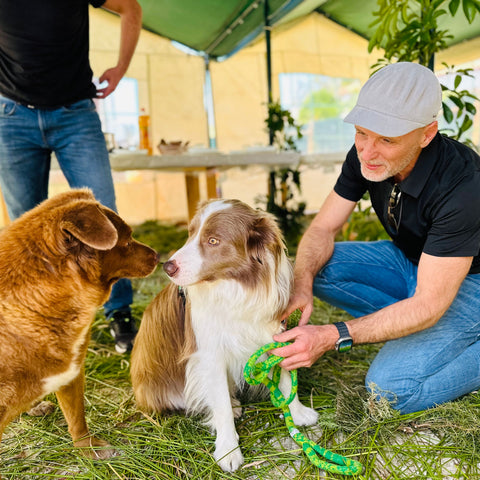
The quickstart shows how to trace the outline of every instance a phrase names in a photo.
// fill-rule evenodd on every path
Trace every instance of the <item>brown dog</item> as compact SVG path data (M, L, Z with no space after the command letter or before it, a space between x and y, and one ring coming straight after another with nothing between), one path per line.
M107 300L114 282L122 277L143 277L151 273L159 262L155 250L132 239L130 227L113 211L99 204L89 190L83 189L63 193L45 201L15 221L0 233L0 439L7 424L16 416L49 393L54 392L68 424L68 429L76 447L105 447L88 449L83 453L94 458L109 458L113 453L113 449L106 449L107 443L90 435L84 416L84 361L90 336L90 328L97 308Z

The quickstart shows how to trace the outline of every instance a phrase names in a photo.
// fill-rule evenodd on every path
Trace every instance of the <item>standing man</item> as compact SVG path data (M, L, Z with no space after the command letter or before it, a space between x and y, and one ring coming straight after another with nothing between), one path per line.
M142 14L140 5L134 0L0 0L0 187L5 200L10 218L14 219L47 198L51 155L53 151L71 188L89 187L101 203L116 211L115 192L105 140L93 98L104 98L113 92L126 71L135 50L141 28ZM121 19L121 34L119 55L117 65L106 70L100 77L100 83L107 82L107 87L97 90L92 81L92 72L89 61L89 4L95 7L102 7L118 14ZM131 349L136 330L130 309L133 295L130 279L121 279L113 287L111 297L105 305L105 313L110 324L118 352L125 352Z
M383 68L372 76L361 89L356 106L344 120L355 125L355 144L348 154L334 188L307 230L299 246L295 267L295 290L286 313L301 309L299 326L274 337L279 341L294 341L291 345L274 350L275 354L285 357L281 365L288 369L309 366L329 350L346 351L358 344L386 342L374 360L367 374L366 385L377 397L384 396L402 413L416 412L454 399L480 388L480 157L471 149L438 133L437 115L441 107L442 92L438 80L429 69L414 63L400 62ZM375 212L391 237L391 241L334 243L334 238L367 190ZM313 309L313 295L345 310L355 317L348 322L317 326L307 324Z

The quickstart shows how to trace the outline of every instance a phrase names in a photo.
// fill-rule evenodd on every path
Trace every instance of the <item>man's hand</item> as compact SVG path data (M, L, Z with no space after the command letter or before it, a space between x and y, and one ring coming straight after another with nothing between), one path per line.
M282 317L286 318L297 309L301 311L301 316L299 320L299 326L307 325L313 310L313 294L311 288L306 290L297 292L297 291L294 292L289 301L289 303Z
M122 73L119 67L112 67L114 68L107 69L102 75L99 79L99 83L107 82L108 83L106 87L97 89L97 98L101 98L101 99L105 98L113 92L116 88L123 76L123 71Z
M293 370L302 367L309 367L326 352L333 349L338 336L338 331L334 325L302 325L273 336L273 339L278 342L294 342L290 345L272 350L271 353L285 358L279 365L287 370Z

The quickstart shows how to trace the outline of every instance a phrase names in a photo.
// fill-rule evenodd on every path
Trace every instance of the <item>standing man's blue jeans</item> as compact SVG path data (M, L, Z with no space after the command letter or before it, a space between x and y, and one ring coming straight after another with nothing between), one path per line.
M385 343L373 362L367 374L366 381L367 388L389 399L393 407L404 413L419 411L455 399L480 387L480 274L469 274L465 279L453 303L436 325L423 331ZM332 257L315 278L313 292L316 297L345 310L355 317L370 314L386 306L414 295L416 285L417 269L391 241L372 242L337 242Z
M51 162L51 153L54 152L63 173L71 188L89 187L99 202L116 212L115 194L108 154L98 115L94 103L91 99L83 100L51 111L24 106L0 95L0 187L5 200L10 218L15 219L48 197L48 187ZM129 309L132 301L132 287L129 279L121 279L114 286L109 300L105 305L105 313L108 317L113 310Z

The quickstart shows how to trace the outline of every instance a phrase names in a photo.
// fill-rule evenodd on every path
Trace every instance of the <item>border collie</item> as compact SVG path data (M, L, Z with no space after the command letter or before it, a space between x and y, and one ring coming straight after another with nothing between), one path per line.
M158 412L170 410L184 410L188 413L204 413L208 424L216 434L214 458L224 471L235 471L243 462L234 422L241 414L241 406L234 394L246 387L243 377L243 369L250 356L260 347L272 341L272 335L283 331L282 315L288 303L292 284L292 266L287 257L282 236L272 215L256 210L237 200L213 200L202 204L189 225L189 237L185 245L164 264L164 270L173 282L159 293L145 311L132 353L131 366L131 377L137 404L143 410ZM314 410L301 404L297 396L290 406L294 422L298 425L310 425L316 423L318 415ZM283 371L280 388L288 396L291 387L289 375Z

